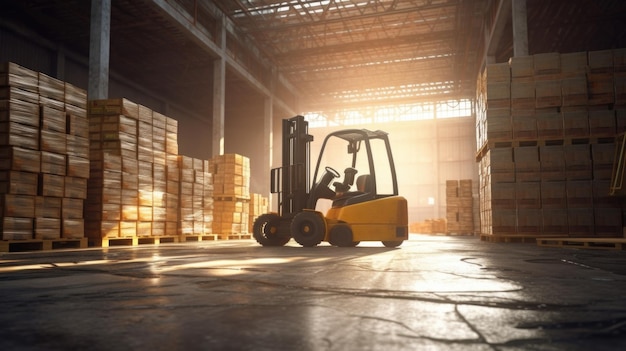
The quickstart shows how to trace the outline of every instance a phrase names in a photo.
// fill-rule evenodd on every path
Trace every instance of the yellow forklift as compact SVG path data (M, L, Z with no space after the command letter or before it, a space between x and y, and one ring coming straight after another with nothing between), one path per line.
M382 131L372 131L365 129L349 129L332 132L324 139L313 176L313 182L310 181L310 144L314 137L308 133L308 123L302 115L283 120L282 133L282 166L271 170L271 192L278 195L278 211L260 215L253 224L253 235L257 242L264 246L283 246L292 238L302 246L312 247L326 241L335 246L352 247L363 241L381 241L385 247L398 247L408 238L408 225L407 202L404 197L399 196L395 168L387 133ZM344 173L343 180L339 181L341 176L337 169L342 169Z

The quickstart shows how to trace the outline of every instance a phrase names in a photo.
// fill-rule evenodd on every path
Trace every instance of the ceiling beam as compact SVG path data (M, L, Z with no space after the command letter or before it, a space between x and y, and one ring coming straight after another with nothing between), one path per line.
M214 42L201 30L197 27L190 14L184 9L172 2L165 0L150 0L163 14L172 19L179 29L181 29L189 38L206 52L213 58L223 57L228 65L235 74L244 80L264 96L268 97L274 93L259 80L255 77L241 64L226 53L226 49L219 46ZM282 109L295 114L295 109L287 104L278 97L275 96L273 101ZM221 20L224 21L224 27L227 29L235 27L226 16L222 14ZM265 61L257 55L256 59L261 62ZM237 33L233 33L233 37L238 37ZM265 67L271 70L271 68Z

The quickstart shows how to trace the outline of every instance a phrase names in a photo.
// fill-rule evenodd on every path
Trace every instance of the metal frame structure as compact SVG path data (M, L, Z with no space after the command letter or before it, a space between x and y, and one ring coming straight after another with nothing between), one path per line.
M527 11L529 53L590 51L626 47L626 2L621 0L253 0L114 0L111 9L111 71L141 87L149 87L151 93L169 97L169 102L203 114L211 110L210 94L214 60L226 59L226 97L241 105L269 96L280 111L296 112L345 110L357 107L468 99L475 99L476 77L486 62L503 62L513 55L513 39L511 21L512 4L525 4ZM50 49L73 58L84 57L89 51L89 0L8 0L3 2L0 27L46 44Z

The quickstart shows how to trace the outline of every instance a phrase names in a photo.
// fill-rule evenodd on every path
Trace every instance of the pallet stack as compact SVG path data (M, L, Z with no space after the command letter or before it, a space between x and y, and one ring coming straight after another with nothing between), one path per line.
M253 232L253 225L256 218L263 214L268 213L269 207L268 198L256 193L251 193L250 196L249 209L248 228L248 232L251 233Z
M461 180L446 180L446 216L447 228L446 232L449 234L466 235L474 233L474 217L473 213L474 203L473 184L471 179L465 179Z
M175 160L177 165L177 146L167 146L168 142L176 143L176 121L126 99L109 99L89 101L90 149L91 158L87 205L85 211L87 232L91 242L97 245L105 245L110 239L175 236L178 219L178 167L172 172L168 172L168 166L173 164L167 160Z
M477 98L477 159L479 163L481 234L488 236L622 236L624 210L619 198L610 197L608 193L615 149L615 135L626 130L626 49L563 54L551 53L512 58L506 63L488 65L478 81Z
M430 234L447 234L448 232L446 219L442 218L436 219L427 219L423 221L419 222L414 222L409 224L409 233Z
M249 186L250 182L250 161L247 157L237 154L227 154L214 157L210 161L210 167L214 176L214 218L213 228L214 232L222 238L230 238L246 236L248 233L249 224L250 196Z
M69 84L12 63L0 64L0 196L1 240L41 240L84 239L83 202L86 197L89 172L88 133L86 114L86 92Z
M181 237L181 240L187 240L192 237L200 239L204 236L213 235L213 176L209 171L209 161L190 157L188 156L179 155L178 159L179 161L178 166L180 170L179 213L179 220L178 233Z

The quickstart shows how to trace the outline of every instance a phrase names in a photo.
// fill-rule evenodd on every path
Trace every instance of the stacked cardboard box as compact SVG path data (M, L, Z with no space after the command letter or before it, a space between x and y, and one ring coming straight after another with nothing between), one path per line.
M88 131L86 115L86 92L70 84L12 63L2 63L0 67L0 211L2 240L77 238L84 238L83 204L87 191L87 179L89 175Z
M87 205L85 211L88 231L88 235L93 242L98 243L103 239L126 237L135 237L175 235L178 219L178 186L177 147L167 147L168 141L176 142L176 121L126 99L109 99L89 101L90 148L91 160ZM173 167L174 171L168 171L168 167Z
M219 235L240 234L247 234L249 226L250 196L249 188L250 180L250 161L247 157L236 154L226 154L214 157L210 161L210 167L214 176L214 213L213 217L214 221L213 228L214 232Z
M268 198L256 193L251 193L250 196L249 211L248 228L248 232L251 233L253 232L253 225L256 218L263 214L268 213L269 207Z
M615 148L615 135L626 130L625 110L626 106L624 78L626 73L625 57L626 49L562 54L550 53L511 58L508 63L489 65L478 80L477 139L480 180L481 234L543 236L559 235L574 236L622 236L623 209L616 199L608 196ZM498 92L490 96L488 87L495 84L504 89L511 86L507 104L506 93Z
M472 179L466 179L462 180L446 180L446 210L447 234L473 234L474 230L474 216L473 214L474 202Z
M213 176L209 171L209 161L180 155L178 166L180 170L180 177L179 206L180 210L179 219L178 234L182 236L198 236L212 234L213 230Z
M423 221L419 222L414 222L409 224L409 229L410 233L429 234L448 234L447 225L447 221L443 217L438 219L427 219Z

